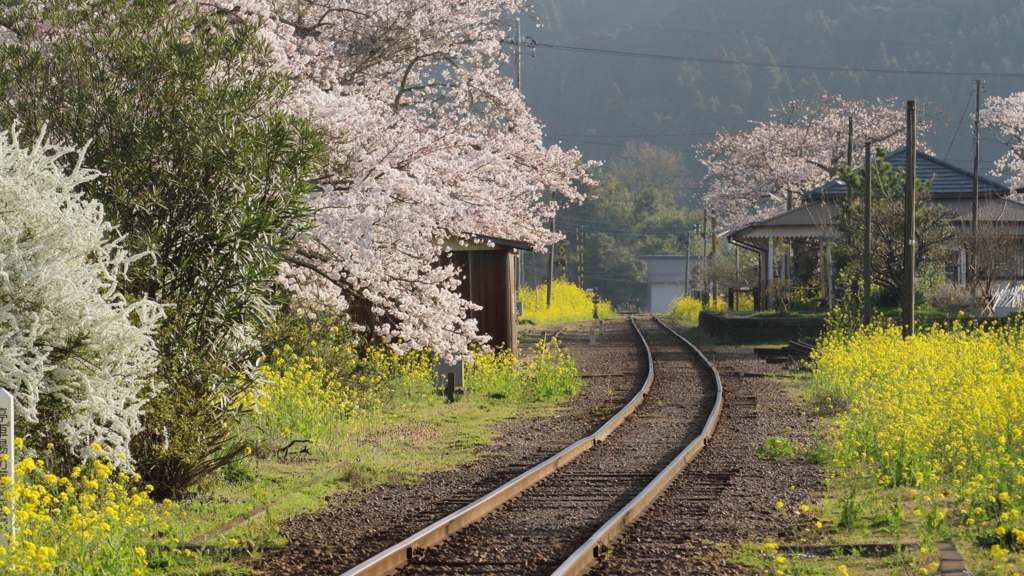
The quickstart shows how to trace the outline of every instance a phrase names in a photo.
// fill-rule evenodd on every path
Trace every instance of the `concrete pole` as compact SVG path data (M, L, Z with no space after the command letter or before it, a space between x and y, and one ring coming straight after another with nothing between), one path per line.
M546 300L547 308L551 308L552 302L553 281L554 275L554 252L556 248L557 242L555 242L549 247L548 270L547 296ZM551 231L554 232L556 227L556 215L553 215L551 221ZM552 189L551 195L552 203L554 200L554 192Z
M684 267L684 296L690 296L690 262L689 258L690 254L690 232L688 231L685 238L686 251L686 255Z
M904 336L914 335L915 330L914 322L915 292L914 282L915 278L916 252L915 192L916 184L916 100L907 100L906 176L905 189L904 255L903 262L904 267L902 305L902 323Z
M866 327L871 323L872 315L871 284L872 276L871 248L872 238L871 230L872 183L871 142L866 142L865 147L864 192L864 240L863 263L863 323Z
M774 306L774 296L772 287L772 283L774 275L774 237L770 237L768 240L768 245L766 261L766 280L767 302L767 308L772 309Z

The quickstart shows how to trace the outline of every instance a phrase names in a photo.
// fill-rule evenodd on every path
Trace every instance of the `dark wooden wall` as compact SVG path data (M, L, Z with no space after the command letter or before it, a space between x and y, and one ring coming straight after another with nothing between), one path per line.
M516 306L514 263L514 256L511 249L497 249L487 250L452 251L448 260L462 270L463 281L458 291L463 298L484 308L471 312L469 317L477 320L479 332L492 336L489 344L497 349L507 348L517 353Z

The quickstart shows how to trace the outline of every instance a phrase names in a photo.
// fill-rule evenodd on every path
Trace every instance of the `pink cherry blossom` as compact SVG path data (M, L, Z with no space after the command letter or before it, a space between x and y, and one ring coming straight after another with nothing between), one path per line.
M698 146L701 162L707 167L705 204L716 213L724 227L735 227L763 219L799 205L799 196L834 178L838 167L847 163L848 118L854 118L853 144L855 165L862 159L865 141L891 150L903 145L905 137L905 111L895 99L879 100L874 104L865 100L850 102L837 95L824 95L815 101L794 101L772 112L771 119L765 122L753 121L752 129L732 134L720 131L711 142ZM928 129L927 123L919 123L918 132Z
M469 344L484 341L466 312L474 306L455 294L460 271L438 264L445 239L483 235L523 241L540 250L560 237L543 228L557 207L545 198L553 190L569 201L582 201L574 182L589 181L578 151L543 146L541 126L531 114L520 93L500 71L509 56L501 49L508 25L500 25L503 17L526 10L519 0L239 0L206 6L243 18L260 18L278 68L294 80L288 111L312 122L322 131L331 149L330 165L319 178L320 189L309 197L317 226L281 269L281 281L303 299L342 309L358 298L368 303L377 321L371 328L400 351L430 346L444 357L463 356Z
M995 168L991 173L996 176L1011 175L1006 184L1013 189L1024 187L1024 92L1018 92L1006 97L992 96L985 98L985 108L980 111L980 124L991 129L996 139L1006 145L1010 149L996 163Z

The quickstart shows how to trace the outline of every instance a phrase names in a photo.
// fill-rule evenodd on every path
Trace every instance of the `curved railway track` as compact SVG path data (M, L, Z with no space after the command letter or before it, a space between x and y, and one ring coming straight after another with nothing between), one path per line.
M584 573L630 523L639 518L682 469L696 455L714 429L722 407L721 381L714 368L694 346L655 319L632 321L647 349L648 376L639 393L593 434L578 441L484 496L345 572L342 576L366 576L391 573L408 574L555 574L567 576Z

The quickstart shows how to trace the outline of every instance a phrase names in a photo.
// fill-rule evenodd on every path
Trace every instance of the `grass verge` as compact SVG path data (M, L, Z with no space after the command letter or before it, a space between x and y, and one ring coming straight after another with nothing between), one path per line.
M245 574L248 570L238 566L238 557L284 544L277 527L282 519L321 508L332 495L373 485L411 483L425 473L463 466L486 455L498 424L513 418L551 413L560 399L577 393L582 384L572 359L554 343L538 345L529 361L516 361L507 354L478 356L474 365L467 368L465 393L450 403L434 392L431 360L426 356L396 357L385 352L370 353L363 361L374 365L356 370L337 383L339 374L320 366L315 359L283 356L270 362L269 398L255 397L251 444L256 448L251 458L226 470L217 483L179 507L187 515L175 517L169 530L182 542L192 541L237 552L173 558L158 570L167 574ZM324 391L332 392L336 409L332 412L319 405ZM337 408L338 401L349 405Z

